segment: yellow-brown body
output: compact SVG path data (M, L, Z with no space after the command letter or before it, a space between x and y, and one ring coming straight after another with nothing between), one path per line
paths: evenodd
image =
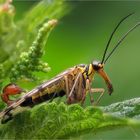
M45 82L41 85L32 90L30 95L26 97L26 100L20 105L23 106L31 106L45 101L50 100L57 97L61 97L65 95L67 96L67 103L71 104L72 103L81 102L79 101L84 101L86 93L88 89L88 85L86 85L86 80L89 79L90 83L92 80L95 72L93 68L92 69L92 64L88 65L82 65L76 66L65 71L60 74L54 78L50 80ZM71 96L69 98L69 95L73 87L74 83L76 84L74 88ZM76 79L78 75L80 75L78 79L76 80Z

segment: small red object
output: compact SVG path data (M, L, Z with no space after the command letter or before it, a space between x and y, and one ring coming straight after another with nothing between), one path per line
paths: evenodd
M24 91L20 88L20 87L13 83L11 83L7 85L3 88L3 93L1 95L2 100L9 106L10 105L15 101L9 99L9 95L13 95L22 94L20 93Z

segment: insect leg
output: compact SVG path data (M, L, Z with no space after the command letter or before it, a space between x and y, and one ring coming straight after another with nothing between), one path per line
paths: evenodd
M104 90L105 91L103 88L93 88L95 89L90 89L90 92L93 93L100 93L100 94L95 103L93 104L96 105L99 103L99 102L101 98L104 94ZM92 102L91 102L92 104L94 103Z
M83 89L83 93L81 103L82 106L84 106L84 104L86 97L86 91L87 90Z
M94 101L94 99L92 95L91 87L91 83L88 78L86 81L86 92L89 91L90 101L92 104Z
M76 87L79 79L82 75L82 73L78 73L73 85L71 90L69 94L68 92L68 97L67 102L68 104L73 103L72 98L74 90ZM69 88L68 87L68 89L69 89Z
M68 97L69 91L68 83L68 79L67 76L64 76L64 78L66 85L66 97Z
M53 96L49 101L49 103L52 102L57 94L57 92L55 92Z
M83 85L83 80L84 80L82 76L81 76L79 80L78 89L78 95L82 94L81 105L84 106L84 104L86 97L87 90L86 89L86 85Z
M49 103L50 103L56 98L54 97L58 95L59 96L58 94L60 93L55 92L53 96L49 101ZM60 97L58 101L57 99L58 103L60 103L61 99Z
M75 81L74 82L73 86L70 92L68 97L71 97L74 90L74 88L75 88L79 78L81 78L79 77L83 75L80 73L78 73L78 74Z

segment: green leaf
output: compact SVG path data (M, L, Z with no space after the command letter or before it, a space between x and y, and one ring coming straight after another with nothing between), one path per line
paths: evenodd
M102 108L104 112L111 112L111 114L115 116L123 118L121 117L128 117L136 119L140 119L140 98L134 98L134 99L123 101L125 102L121 102L115 103L113 104Z
M127 101L116 103L109 106L103 107L95 107L91 106L84 108L77 104L69 105L69 106L62 103L58 104L54 102L50 103L44 103L40 105L38 105L31 109L27 109L24 111L14 116L13 120L5 124L1 124L0 127L0 132L1 138L6 139L12 138L13 139L53 139L62 138L60 139L75 137L80 135L84 135L87 133L93 134L93 138L94 136L95 131L96 132L100 133L100 131L104 130L104 131L112 129L112 130L118 128L116 127L133 126L140 126L140 121L138 117L140 115L140 111L138 114L139 106L136 104L139 103L140 99L133 99ZM130 111L130 107L134 108ZM125 112L129 112L130 113L123 113ZM137 119L136 121L135 116Z

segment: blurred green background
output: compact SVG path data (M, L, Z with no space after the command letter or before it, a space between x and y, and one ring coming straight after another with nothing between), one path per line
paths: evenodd
M38 75L48 79L54 76L60 72L70 67L74 66L78 64L84 63L88 64L94 60L101 60L106 44L111 33L115 26L119 21L123 17L127 15L132 12L135 12L135 14L127 19L121 26L115 35L110 45L109 52L111 50L123 34L127 32L130 28L140 21L140 1L107 1L70 1L68 2L74 9L67 15L60 20L58 25L53 31L49 37L45 50L46 53L42 59L47 61L51 67L51 71L47 75L43 74ZM108 105L116 102L121 101L132 98L139 97L140 91L140 86L139 82L140 78L140 38L140 27L139 27L131 33L123 42L108 61L105 66L105 71L109 76L111 80L114 87L114 91L111 97L106 93L102 99L99 105ZM16 20L21 19L24 15L36 2L34 1L15 1L14 3L17 12L16 16ZM128 128L129 129L125 129L125 134L119 133L123 130L117 131L117 138L121 139L124 134L127 139L133 139L133 135L135 140L137 138L132 130ZM93 87L104 87L106 90L106 86L103 80L97 75L95 75L95 79L93 82ZM101 137L97 134L94 138L101 139L107 139L103 132ZM114 135L115 131L110 136L108 131L109 137L115 139ZM129 135L125 135L127 133L131 133L132 137Z
M137 1L133 2L119 2L83 1L74 1L68 3L74 7L72 11L62 19L54 30L49 37L45 50L45 56L42 58L48 62L52 70L47 74L46 78L52 77L64 70L75 65L83 63L88 64L94 60L101 60L105 47L105 46L112 31L121 18L127 15L132 12L135 12L135 14L127 19L121 26L115 35L111 43L109 52L112 49L122 35L127 32L130 28L140 21L140 2ZM105 70L109 76L113 84L114 88L114 92L111 97L106 94L103 98L100 103L102 105L106 105L112 103L139 96L140 88L139 82L140 78L140 65L139 61L140 57L140 39L139 41L140 33L140 27L139 27L131 33L123 42L108 61L105 66ZM16 15L16 20L20 19L35 3L35 1L15 1L14 4L16 7L17 14ZM95 75L95 79L93 83L93 87L102 87L106 88L103 80L97 75Z

